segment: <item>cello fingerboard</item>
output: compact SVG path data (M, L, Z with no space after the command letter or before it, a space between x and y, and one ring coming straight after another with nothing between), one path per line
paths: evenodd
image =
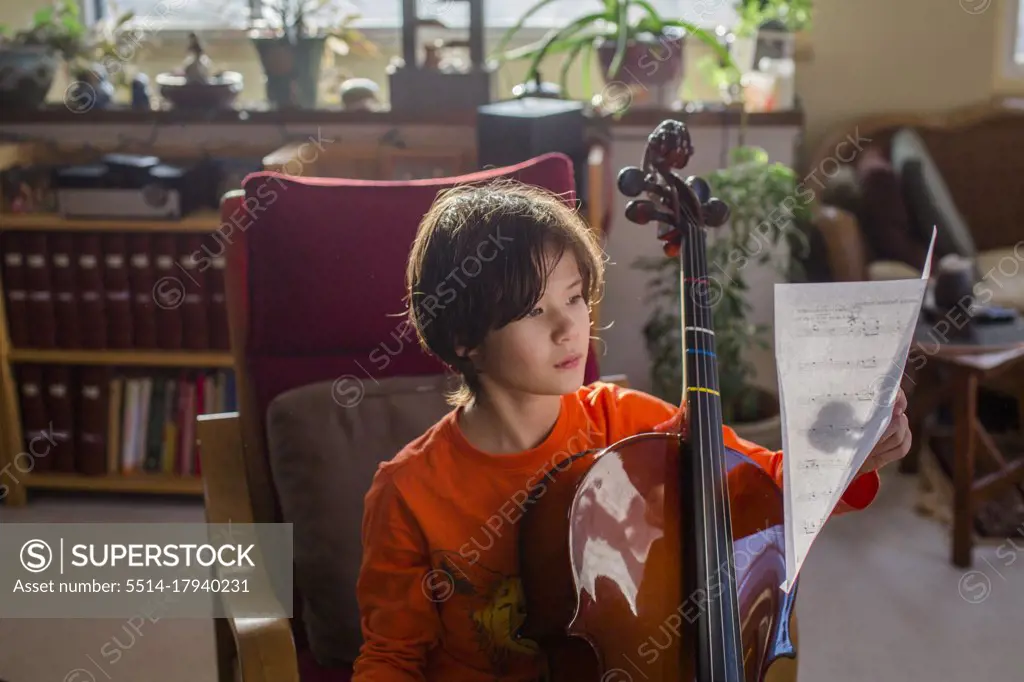
M683 576L682 595L704 595L707 604L696 621L697 648L696 679L702 682L741 682L744 678L740 622L735 588L735 574L732 525L726 477L725 452L722 431L722 416L713 319L713 306L721 297L721 285L707 274L705 229L693 220L684 234L680 252L682 341L683 375L682 395L686 403L687 454L680 469L681 490L691 494L682 496L681 504L688 504L681 516L691 524L682 541L687 564L698 569Z

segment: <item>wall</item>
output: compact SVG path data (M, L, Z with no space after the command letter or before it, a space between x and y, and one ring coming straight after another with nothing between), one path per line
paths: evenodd
M797 90L803 100L806 113L805 149L812 149L830 129L869 113L907 110L916 112L942 110L989 99L995 91L993 48L998 20L1002 14L996 2L985 0L817 0L812 35L814 58L798 70ZM988 8L974 15L963 8L984 7Z

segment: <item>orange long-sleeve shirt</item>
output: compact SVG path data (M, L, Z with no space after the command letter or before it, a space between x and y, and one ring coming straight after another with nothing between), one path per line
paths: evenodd
M363 529L364 554L357 589L364 643L354 667L353 682L392 682L409 681L478 682L500 680L537 681L543 679L543 654L512 637L523 619L523 604L518 577L516 526L526 494L552 466L571 453L606 447L628 436L651 431L677 414L677 407L644 393L598 381L562 398L560 415L552 431L539 446L521 453L492 455L474 448L460 432L454 410L388 462L381 465L366 496ZM765 469L782 486L782 455L739 438L731 428L723 427L724 445L748 456ZM868 505L877 490L877 473L850 487L842 500L857 509Z

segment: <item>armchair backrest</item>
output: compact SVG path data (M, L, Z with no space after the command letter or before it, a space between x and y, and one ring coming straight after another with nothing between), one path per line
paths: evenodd
M420 349L414 333L401 316L404 306L406 262L418 225L440 191L457 185L511 178L554 191L575 207L576 199L572 162L567 155L552 153L515 165L457 177L407 181L367 181L333 178L296 178L273 172L257 172L244 178L242 191L228 196L222 203L222 226L215 238L227 254L226 291L245 453L246 471L255 522L296 522L283 515L279 483L273 473L283 471L280 458L274 468L267 450L268 407L278 404L277 418L288 414L293 403L274 400L308 386L319 396L330 394L335 407L354 405L402 377L435 386L447 368ZM293 628L301 649L305 643L300 611L303 599L297 592ZM586 382L598 379L595 353L590 352ZM346 508L361 517L362 501L359 491L345 490L359 502ZM396 399L383 396L376 403L395 410ZM366 449L384 458L397 453L378 447Z
M961 108L938 114L899 113L874 115L853 121L846 121L824 137L809 156L805 178L801 186L801 197L809 191L821 199L825 189L843 166L856 164L863 150L878 145L889 159L892 137L903 128L911 128L920 136L970 231L977 250L987 250L1012 245L1024 238L1024 193L1019 192L1019 179L1024 172L1024 157L1006 151L1019 148L1024 140L1024 113L1016 106L996 101Z
M445 372L444 366L421 350L400 315L403 309L405 265L418 224L440 191L458 185L509 177L556 192L574 204L576 199L571 159L553 152L516 165L457 177L406 181L365 181L335 178L295 178L272 172L251 173L243 182L243 193L222 203L222 228L215 236L227 249L227 291L232 347L237 363L241 417L255 428L247 437L260 436L254 445L263 453L263 424L269 401L284 391L319 381L337 380L341 394L383 377L430 375ZM263 471L249 471L255 482L269 483L265 454L251 464ZM260 520L270 522L280 519L276 504L265 511Z

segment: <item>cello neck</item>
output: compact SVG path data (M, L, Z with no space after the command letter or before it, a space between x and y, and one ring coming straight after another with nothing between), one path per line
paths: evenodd
M689 549L688 564L696 568L684 578L683 598L699 594L707 597L697 624L697 679L701 682L741 682L744 678L743 655L738 603L734 577L733 540L724 444L721 403L712 309L721 292L720 285L707 274L705 229L698 217L686 212L688 218L680 251L681 305L683 377L682 395L686 408L685 413L689 455L681 468L682 498L690 501L681 518L690 519L689 536L682 538L682 546Z

